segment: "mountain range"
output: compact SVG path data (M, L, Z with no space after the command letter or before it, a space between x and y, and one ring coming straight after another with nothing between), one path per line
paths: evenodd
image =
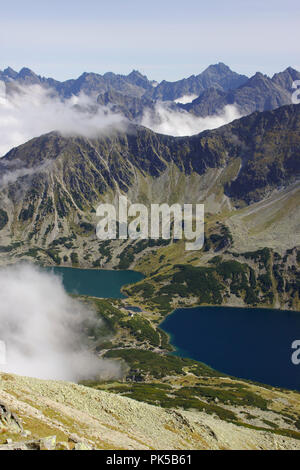
M292 103L291 98L293 91L292 82L300 79L300 73L289 66L285 71L276 74L271 78L258 72L251 78L232 71L229 67L222 63L210 66L200 74L191 76L174 82L163 81L159 83L150 80L135 69L129 75L121 75L109 72L102 75L94 73L84 73L78 78L61 82L51 78L41 77L28 68L22 68L18 73L10 67L0 72L0 78L6 85L8 91L14 90L16 84L23 86L34 85L39 85L51 90L63 99L69 98L82 92L95 98L99 104L112 106L113 111L121 113L131 120L140 117L145 109L152 108L158 102L164 102L173 109L190 112L194 115L204 117L220 113L226 105L235 105L242 116L255 111L271 110L284 105ZM182 98L192 102L181 103Z
M257 111L262 111L274 109L283 105L291 103L291 97L293 90L292 86L293 82L300 79L300 73L290 67L283 72L276 74L271 78L259 72L236 88L228 90L224 90L211 87L202 92L199 97L192 102L182 106L185 110L193 113L198 116L204 116L216 114L222 110L227 104L235 104L242 114L247 114Z

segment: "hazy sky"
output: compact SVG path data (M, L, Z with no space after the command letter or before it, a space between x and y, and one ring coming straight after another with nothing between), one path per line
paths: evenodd
M138 69L153 79L175 80L193 74L197 74L210 64L222 61L238 72L250 75L259 70L270 75L289 66L300 69L300 0L211 0L207 1L195 0L84 0L15 0L8 2L0 1L0 70L9 65L18 70L24 66L34 69L37 73L62 80L80 75L83 71L128 73L133 69Z

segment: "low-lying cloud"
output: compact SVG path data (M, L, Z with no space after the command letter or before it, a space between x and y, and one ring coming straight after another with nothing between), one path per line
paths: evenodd
M58 131L65 135L79 135L90 138L109 133L113 129L126 130L128 121L122 115L112 112L109 107L99 106L94 96L88 96L82 93L76 96L63 100L56 94L55 90L37 85L27 85L21 86L14 83L7 93L5 82L0 81L0 157L4 156L12 148L22 144L33 138L52 131ZM177 136L190 136L207 129L214 129L242 116L234 105L228 105L218 114L206 117L199 117L180 109L176 109L170 105L159 101L153 109L145 109L142 118L138 123L159 133ZM191 101L196 95L189 95L182 97L176 101L181 103Z
M143 114L142 125L149 128L158 133L176 136L190 136L201 132L205 130L217 128L241 117L241 115L235 105L229 105L225 106L221 113L212 116L202 117L198 117L183 110L178 110L174 109L169 106L162 103L157 103L154 110L147 109Z
M195 94L191 94L189 95L184 95L179 98L175 99L174 102L176 103L185 104L190 103L199 96Z
M17 167L12 170L10 169L10 165L3 165L4 159L0 163L0 168L3 172L0 175L0 189L6 186L14 183L20 178L33 176L37 173L43 173L49 171L52 163L51 161L47 161L43 164L37 165L31 168L22 167L18 168ZM14 163L18 163L15 160Z
M62 100L55 94L53 89L46 89L38 85L19 86L14 85L14 89L7 93L5 83L0 80L0 157L4 155L12 148L22 144L33 138L52 131L58 131L65 135L81 135L92 138L113 128L125 128L125 121L123 117L113 113L106 107L95 106L95 99L84 94L73 96L66 100Z
M72 381L76 381L91 378L98 378L107 379L120 377L120 367L117 362L99 358L91 350L91 339L87 335L96 330L101 331L102 321L97 315L84 304L70 297L65 291L60 277L52 273L27 264L20 264L9 267L0 268L0 339L6 346L6 365L0 365L0 370L25 376Z

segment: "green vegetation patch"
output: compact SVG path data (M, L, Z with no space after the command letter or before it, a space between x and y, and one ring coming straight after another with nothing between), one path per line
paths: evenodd
M130 366L129 379L131 375L137 375L141 377L150 376L160 379L161 378L172 375L185 375L185 368L187 368L197 376L219 377L224 375L199 362L187 358L183 358L171 355L166 355L160 354L150 351L138 349L114 349L106 353L105 357L112 358L121 358Z
M79 260L78 253L76 252L72 252L70 256L72 264L72 266L77 267L79 264Z
M8 216L7 212L2 209L0 209L0 230L1 230L7 225L9 218L8 220Z
M191 409L216 415L221 419L232 422L236 422L237 418L233 412L213 403L208 403L199 399L194 393L190 393L190 389L183 388L178 391L167 384L145 383L136 383L132 384L125 384L109 387L109 392L116 393L133 399L138 401L165 408L182 408L189 411ZM84 382L83 384L97 389L102 388L99 384L91 382ZM187 393L178 393L181 391L186 392Z
M160 335L158 331L152 327L151 323L147 320L140 316L136 315L127 321L122 323L122 325L128 328L133 336L134 336L141 342L147 341L154 346L160 346Z
M182 388L175 392L176 396L185 397L190 397L192 396L200 398L204 398L209 401L217 401L231 405L242 406L250 406L258 408L262 410L267 410L268 406L268 401L264 399L259 395L252 392L246 387L237 387L228 389L224 387L218 389L210 387L201 387L198 386L194 387L186 387Z
M105 321L107 329L107 333L115 333L119 324L123 317L123 315L118 308L114 307L109 300L101 299L93 299L93 304L96 309L98 313Z

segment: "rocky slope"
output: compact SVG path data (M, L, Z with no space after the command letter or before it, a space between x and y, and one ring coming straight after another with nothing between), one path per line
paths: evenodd
M293 438L266 431L262 431L238 426L203 413L161 408L132 400L132 399L70 383L38 380L0 373L0 401L6 417L0 414L1 444L0 449L21 448L34 448L69 449L73 448L120 449L245 449L253 450L270 449L300 449L300 441ZM11 412L15 413L11 420Z

